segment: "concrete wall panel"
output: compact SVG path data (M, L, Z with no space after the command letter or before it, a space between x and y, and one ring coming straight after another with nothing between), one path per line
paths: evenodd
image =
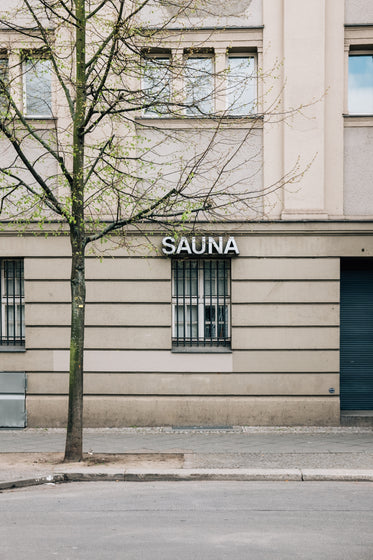
M317 328L309 327L233 327L232 332L232 350L257 349L339 349L339 329L336 327Z
M42 237L25 235L25 236L8 235L3 233L0 237L0 245L1 255L5 257L24 257L28 255L36 257L40 256L44 258L49 256L50 257L67 256L71 255L71 246L68 237L58 236L60 237L51 236L47 237L43 236Z
M136 373L124 374L107 373L105 374L86 374L84 380L85 394L98 395L173 395L177 396L204 395L286 395L290 396L309 395L329 395L329 389L333 387L337 395L339 391L339 374L328 374L322 375L313 373L303 374L219 374L179 374L173 373L161 374L140 374ZM55 395L68 393L68 374L57 373L53 374L43 373L33 373L28 375L28 395Z
M352 128L348 127L344 131L345 145L344 150L344 213L351 216L355 215L362 216L373 215L373 191L371 187L373 180L373 165L372 156L373 134L373 127L357 127Z
M308 236L300 235L292 237L282 236L249 236L239 239L238 244L241 256L254 257L331 257L356 256L361 256L362 252L361 249L364 248L366 256L373 255L373 237L370 235L341 235L335 236L322 236L312 235Z
M259 282L251 281L232 282L232 301L236 303L267 302L297 302L301 303L314 302L318 303L327 302L339 302L339 282L300 282L283 281L271 282L263 281Z
M232 304L232 324L236 326L335 326L339 326L339 305L323 304L267 304L263 305L257 304Z
M62 302L66 303L71 301L70 283L67 281L26 281L25 286L25 300L27 305L28 303L41 302L58 303Z
M148 327L119 327L115 328L107 327L87 327L85 333L85 348L90 349L165 349L169 349L171 344L171 329L168 327L164 328ZM70 329L66 327L27 327L27 348L69 349Z
M186 353L176 354L169 351L113 350L85 350L85 372L210 372L214 373L231 372L339 372L339 356L338 351L330 350L283 350L263 351L257 350L223 354L202 354ZM6 353L2 354L3 369L7 371L17 370L36 371L68 371L69 355L68 350L29 350L24 354Z
M127 304L120 303L116 304L87 304L86 309L86 324L94 326L167 326L171 325L171 312L169 304ZM40 326L65 326L70 324L70 304L45 304L29 303L26 309L26 331L27 325Z
M26 338L26 348L27 346L27 329L28 325L39 326L49 326L47 325L63 326L70 325L71 308L69 304L53 303L54 304L36 303L28 303L25 307Z
M207 426L236 425L277 425L281 426L302 425L339 425L339 397L191 397L187 398L165 397L150 398L146 397L85 397L84 420L85 427L109 427L170 425L174 426L199 425ZM66 426L67 410L67 397L58 397L28 396L26 402L29 426L34 427L40 426L61 427Z
M242 351L233 353L233 371L238 372L303 372L339 372L339 351L330 350L306 350L302 351L294 350L293 351L283 350L263 351L257 350L251 351Z
M130 258L120 257L115 251L112 257L100 258L88 257L86 260L86 275L87 279L96 280L150 280L154 279L165 280L169 279L171 274L171 269L170 260L165 258ZM64 258L49 258L25 259L25 278L32 280L42 280L46 279L59 280L69 280L70 276L71 262L69 257ZM159 247L161 243L159 239Z
M124 281L120 282L102 281L88 281L86 285L86 294L87 302L165 302L169 302L171 297L171 291L170 282L153 280L151 281ZM51 282L28 281L26 287L26 302L69 302L71 299L69 282L63 282L59 281Z
M170 281L162 281L153 280L149 281L135 281L113 282L87 282L87 302L136 302L138 303L145 302L169 303L171 299L171 285Z
M264 280L327 280L339 280L340 274L340 268L339 259L329 259L301 258L297 259L293 258L237 258L232 261L232 278L235 280L253 279Z
M232 372L232 353L173 353L169 351L156 351L114 350L101 351L87 350L84 354L84 366L86 372L131 372L135 371L142 372ZM53 351L53 371L68 371L69 355L69 351L58 350ZM50 368L39 367L39 371L45 371Z

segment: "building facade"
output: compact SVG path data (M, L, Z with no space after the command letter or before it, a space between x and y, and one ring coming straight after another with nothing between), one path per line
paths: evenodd
M171 236L152 234L151 244L134 230L127 233L134 246L114 248L109 240L102 255L87 254L87 284L84 417L86 427L125 426L339 425L342 416L352 410L373 411L373 3L369 0L250 0L230 3L225 13L219 4L219 18L210 12L202 24L183 28L183 41L174 52L171 38L165 46L166 56L173 56L203 40L204 52L197 60L222 68L243 62L256 67L255 98L273 108L271 118L251 119L238 110L231 120L233 137L251 129L251 162L255 160L254 191L262 194L253 216L208 225L204 234L176 239ZM68 238L62 234L45 236L32 226L20 236L12 225L4 224L0 233L1 286L0 405L2 426L65 426L67 415L71 251ZM163 127L177 127L177 119L163 119ZM145 123L163 116L145 114L141 117ZM182 126L194 128L191 120Z

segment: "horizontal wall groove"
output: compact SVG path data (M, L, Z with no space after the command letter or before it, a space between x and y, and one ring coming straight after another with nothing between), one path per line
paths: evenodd
M194 371L179 371L175 372L165 371L127 371L123 372L113 371L94 371L90 370L89 372L83 372L88 375L126 375L153 375L172 376L176 375L179 376L192 375L215 376L217 375L216 371L207 372L205 371L200 372ZM258 371L260 372L250 371L247 372L243 371L228 371L223 373L220 375L229 376L239 376L272 375L280 376L289 375L307 376L312 375L339 375L339 371L322 371L308 372L301 371L277 372L265 371L267 372ZM26 374L37 374L48 375L61 374L68 375L69 371L57 370L52 370L54 372L37 370L27 370Z
M93 397L98 398L102 397L129 398L157 398L161 397L174 398L218 398L245 398L249 397L254 398L272 398L270 397L279 398L326 398L331 399L341 396L338 394L331 395L327 393L318 395L298 394L293 395L284 393L275 395L264 393L260 394L254 393L226 393L223 395L220 393L177 393L179 394L165 392L159 393L107 393L101 392L103 393L84 393L83 397ZM27 393L26 395L38 397L47 397L51 396L56 397L68 397L68 393Z
M325 351L339 351L339 347L329 348L322 347L310 348L286 348L282 347L264 348L235 348L231 349L233 353L236 352L300 352L316 351L314 352ZM141 352L156 351L171 351L170 347L159 348L139 347L133 348L115 346L109 347L86 346L83 348L87 351L95 350L103 352L116 350L121 351L136 351ZM26 350L39 351L52 351L56 350L56 347L38 347L27 347ZM67 346L65 347L58 347L58 351L69 351L71 347ZM201 351L200 350L199 354L211 354L210 350L205 352ZM191 354L196 353L191 350ZM183 354L188 353L189 352L183 352ZM199 348L204 348L200 346Z
M295 348L277 347L269 348L265 347L261 348L257 347L253 348L243 348L245 347L237 348L232 348L232 352L254 352L258 351L265 352L276 352L280 351L289 352L294 352L311 351L309 352L315 351L319 352L320 351L339 351L339 346L330 348L324 347L319 347Z
M338 305L341 303L338 301L311 301L313 302L307 301L296 301L298 302L290 301L257 301L253 302L253 301L242 302L242 301L238 302L232 301L231 305L276 305L308 305L306 306L321 305L327 306L334 305Z
M102 262L106 261L129 260L157 260L164 261L168 260L163 256L151 255L145 257L143 256L133 256L119 255L114 257L110 256L102 256L102 258L94 256L85 256L85 261L93 261ZM47 255L28 255L25 257L29 260L49 260L62 259L66 260L71 261L71 255Z
M329 324L331 323L325 323L321 325L317 324L309 324L305 325L301 323L297 324L288 324L290 323L282 324L262 324L258 325L250 323L251 324L246 324L232 325L232 329L237 328L245 328L249 329L256 328L254 329L266 328L270 329L271 328L298 328L296 327L303 328L335 328L339 329L339 323Z
M95 346L89 347L85 346L83 350L88 351L112 352L113 350L125 352L127 351L146 352L154 351L155 352L162 352L170 350L170 347L164 348L155 348L143 347L145 348L137 347L119 347L118 345L111 347L99 347ZM34 351L56 351L54 350L63 351L69 351L71 347L67 346L65 347L29 347L25 350Z
M86 301L86 305L101 305L105 306L106 305L170 305L170 301L109 301ZM70 305L72 301L28 301L26 298L25 303L29 305L48 305L46 306L55 305Z
M285 325L255 325L249 324L251 325L245 325L239 324L241 325L232 325L232 329L274 329L272 328L280 329L284 328L285 329L299 329L297 328L305 329L316 328L314 327L320 328L339 329L339 325L329 325L325 324L321 325L314 325L310 324L297 326L287 324Z
M110 278L106 279L98 278L86 278L84 282L89 283L94 282L99 283L129 283L134 282L147 283L171 283L171 278L164 278L166 279L158 278ZM25 278L25 283L37 282L48 283L65 283L69 284L71 279L67 278L30 278Z
M279 282L288 283L293 282L308 283L334 283L339 284L340 280L336 278L312 278L308 279L302 278L283 278L275 277L273 278L247 278L249 279L241 278L232 278L232 283L246 283L265 282L270 283Z
M167 330L171 328L171 324L169 325L145 325L147 324L139 325L108 325L96 324L98 325L88 324L90 325L85 325L85 329L103 329L101 330L110 329L121 329L125 330L132 329L167 329ZM45 329L43 328L62 329L70 330L70 325L58 325L42 324L44 325L36 324L31 324L27 323L25 328Z
M196 399L200 398L207 399L218 399L223 400L227 398L241 399L245 399L249 398L253 400L257 398L276 399L282 398L291 399L307 398L308 399L334 399L339 398L339 394L325 394L319 395L297 394L296 395L284 394L273 395L269 394L253 394L249 393L245 394L200 394L172 394L164 393L160 394L154 393L150 394L140 393L125 393L121 394L103 393L84 393L84 397L100 398L101 397L124 398L142 398L146 399L157 398L170 398L181 399L185 398L192 399ZM53 397L63 397L68 398L68 393L27 393L26 396L38 396L48 398Z

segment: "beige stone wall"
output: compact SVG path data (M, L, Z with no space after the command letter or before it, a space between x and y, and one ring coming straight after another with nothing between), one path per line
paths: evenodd
M85 363L86 426L220 424L339 424L339 276L341 256L373 256L373 232L369 223L342 225L315 223L306 224L285 223L251 224L250 230L243 224L224 225L224 229L234 233L241 255L232 260L232 353L171 353L171 261L153 250L151 257L136 256L126 248L97 257L87 256L87 317ZM61 237L12 237L0 235L0 252L9 256L25 256L26 352L1 352L2 370L26 371L28 379L27 404L29 426L60 426L65 424L68 383L69 331L69 243ZM151 249L141 245L143 254ZM161 240L155 237L154 246Z
M232 261L232 353L217 354L171 353L171 304L170 260L155 254L149 258L129 256L124 249L100 259L87 257L87 318L85 363L86 425L223 424L338 423L338 344L339 260L336 253L355 254L359 250L352 235L345 238L318 232L311 235L284 235L268 224L269 233L258 231L254 234L235 234L242 255ZM68 243L63 238L11 238L1 236L0 245L15 255L25 254L26 344L26 353L2 353L2 368L9 370L26 370L28 378L27 406L29 426L64 425L68 385L69 309L69 268ZM335 396L329 396L329 387L335 388ZM366 250L373 251L372 242Z
M273 117L266 116L252 139L252 143L241 163L260 153L253 180L254 191L280 183L299 161L297 181L271 193L263 199L265 219L279 221L210 225L211 231L228 232L236 236L241 255L232 261L232 353L171 353L171 262L154 249L160 246L160 236L139 239L131 246L114 250L111 243L99 248L100 259L92 254L87 255L87 284L85 378L85 426L121 426L128 425L339 424L339 287L340 257L373 257L372 194L371 121L346 118L347 65L350 48L372 49L372 3L367 0L253 0L245 2L208 2L212 12L202 20L215 30L196 29L200 14L189 14L181 26L194 24L195 30L180 34L171 32L163 46L176 46L180 51L194 43L214 48L219 69L225 59L227 45L256 53L263 76L257 93L264 109L273 106ZM26 352L1 352L1 370L28 372L27 406L29 426L65 426L67 404L70 306L70 251L68 238L7 235L0 233L0 256L25 257ZM241 133L249 122L232 125L231 136ZM248 170L240 167L234 180L244 181ZM180 128L179 120L171 118L163 128ZM192 119L186 126L185 139L193 129ZM241 28L227 29L227 24Z

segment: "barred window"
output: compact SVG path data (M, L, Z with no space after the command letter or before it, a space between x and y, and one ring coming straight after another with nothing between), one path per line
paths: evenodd
M177 347L184 346L196 346L200 347L217 346L230 347L230 260L226 259L192 260L180 260L174 259L172 263L173 287L172 301L173 315L173 346Z
M24 330L25 332L24 322L24 282L23 259L0 259L1 272L0 293L1 304L0 339L1 346L24 346L25 341Z

